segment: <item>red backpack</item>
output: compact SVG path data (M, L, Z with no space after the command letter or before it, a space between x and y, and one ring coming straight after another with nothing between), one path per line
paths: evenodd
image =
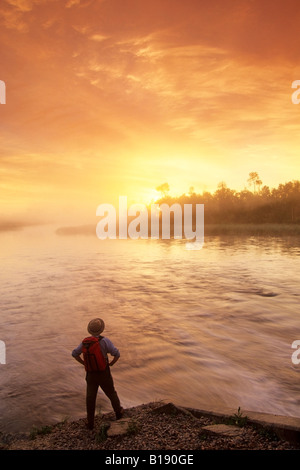
M101 350L100 342L103 337L95 337L91 336L86 338L82 341L83 348L82 349L84 363L86 371L102 371L106 368L107 364L106 360Z

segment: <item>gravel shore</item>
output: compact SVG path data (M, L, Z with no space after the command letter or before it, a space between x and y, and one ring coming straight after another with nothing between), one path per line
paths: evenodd
M107 437L107 430L115 421L113 413L96 416L94 431L87 430L85 418L70 422L64 422L32 431L30 435L22 436L0 434L0 449L5 450L144 450L300 450L300 443L292 443L281 440L269 430L261 430L246 422L232 423L240 428L238 435L234 436L217 435L204 429L205 426L216 424L216 419L205 417L195 417L190 412L174 407L164 408L161 402L155 402L138 406L125 410L124 417L128 424L128 429L125 434L111 437Z

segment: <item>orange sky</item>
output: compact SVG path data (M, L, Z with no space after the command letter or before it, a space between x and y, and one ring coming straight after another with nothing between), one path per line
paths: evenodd
M173 195L187 192L192 185L196 191L215 191L219 182L224 180L230 188L241 189L246 185L249 172L257 171L264 185L274 186L300 177L300 105L294 105L291 100L293 80L300 79L299 46L300 9L298 0L0 0L0 79L6 82L6 105L0 105L0 155L1 219L24 219L82 224L95 219L97 205L104 203L116 204L120 195L127 195L129 203L147 202L156 195L155 186L168 181Z

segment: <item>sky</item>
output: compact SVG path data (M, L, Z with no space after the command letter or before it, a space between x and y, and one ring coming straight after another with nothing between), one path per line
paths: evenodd
M0 79L6 84L6 104L0 104L0 225L35 222L79 225L94 221L98 205L105 203L118 204L119 196L127 196L128 204L148 203L158 197L157 186L167 182L173 196L188 192L192 185L197 192L207 191L214 192L221 181L233 189L240 190L247 186L249 172L257 172L264 185L274 187L300 177L300 106L292 102L292 82L300 79L299 46L300 0L0 0Z

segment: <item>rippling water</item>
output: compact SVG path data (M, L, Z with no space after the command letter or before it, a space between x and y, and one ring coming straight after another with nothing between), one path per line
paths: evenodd
M13 432L31 429L32 425L51 424L67 417L74 419L85 416L85 371L71 356L71 351L86 334L86 325L92 317L101 316L106 322L105 333L121 351L121 359L112 369L116 387L125 407L165 398L185 406L217 408L222 406L287 415L300 416L300 366L293 365L291 343L300 337L299 306L300 264L300 246L298 238L206 237L203 250L186 250L183 241L119 240L101 241L90 236L63 237L36 230L1 235L1 300L0 339L6 343L6 364L0 364L0 430ZM99 392L98 405L102 411L111 411L110 404L103 394Z

